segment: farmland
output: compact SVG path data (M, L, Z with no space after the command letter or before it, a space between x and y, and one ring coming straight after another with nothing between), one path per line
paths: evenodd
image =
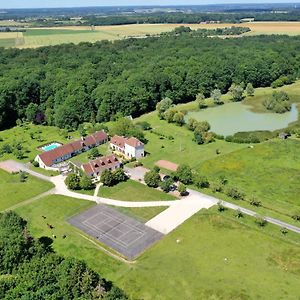
M154 35L170 31L179 26L190 26L193 30L198 29L212 29L235 26L249 27L252 30L244 35L277 34L297 35L300 34L300 22L251 22L253 23L229 24L231 23L221 24L142 24L126 25L104 26L97 26L92 29L90 26L73 26L42 28L26 28L26 33L0 33L0 46L7 47L11 47L16 46L20 48L34 48L44 46L55 45L65 43L72 43L77 44L81 42L94 42L102 40L115 40L133 37L144 37L147 35Z

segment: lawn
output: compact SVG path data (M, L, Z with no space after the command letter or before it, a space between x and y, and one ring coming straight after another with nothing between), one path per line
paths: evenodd
M24 158L20 161L27 162L34 159L36 155L43 151L38 150L38 147L44 144L56 141L62 143L69 143L70 141L65 138L61 130L56 127L52 126L45 126L39 125L25 124L21 126L16 126L8 130L0 131L0 148L5 144L15 145L13 144L21 144L25 152ZM1 160L12 159L16 159L13 154L4 154L0 159ZM70 133L74 140L79 138L79 133L75 132Z
M228 153L247 147L247 145L229 143L221 140L217 140L212 143L204 145L197 145L193 140L193 133L185 127L180 127L174 124L171 124L159 119L156 112L152 112L134 120L137 122L140 121L148 121L151 125L152 129L155 133L149 131L145 131L148 142L145 147L147 154L145 158L141 160L144 165L149 168L153 167L156 161L161 160L167 160L179 164L188 164L194 168L199 167L203 161L227 154ZM156 134L157 133L165 135L167 137L162 137ZM170 135L173 139L168 139ZM215 153L219 150L220 154Z
M86 201L57 196L49 196L33 204L17 209L18 213L29 221L29 229L35 237L56 235L53 246L58 253L65 256L74 256L84 260L95 270L124 289L129 295L139 299L149 300L164 299L216 299L274 299L274 295L279 299L296 299L300 292L299 282L300 276L300 249L294 243L299 242L299 236L295 236L290 233L284 236L279 232L279 228L269 224L264 228L260 229L254 224L253 219L246 217L241 220L233 217L232 211L227 211L222 215L216 214L214 209L208 212L202 211L194 216L143 254L136 263L129 265L118 261L98 250L96 245L79 235L78 231L65 221L70 217L90 207L94 204ZM56 228L52 231L48 228L46 223L50 223ZM61 238L64 234L68 235L66 239ZM46 215L46 220L42 219L42 215ZM287 241L293 240L293 244Z
M236 187L247 194L248 198L254 196L260 200L264 206L271 208L283 214L287 214L291 215L300 210L300 203L299 199L300 191L300 142L297 140L290 139L283 141L278 139L255 145L253 149L249 148L244 149L213 159L203 162L197 169L200 173L206 175L212 180L223 174L228 180L228 184Z
M132 180L128 180L127 182L123 182L116 185L112 187L108 187L102 186L99 191L99 196L101 197L119 200L128 201L156 201L173 200L178 199L171 195L157 190L149 187L143 184Z
M30 175L26 181L26 182L21 183L18 175L13 175L6 172L0 169L0 211L7 209L16 204L21 202L32 198L54 187L51 183L38 179Z

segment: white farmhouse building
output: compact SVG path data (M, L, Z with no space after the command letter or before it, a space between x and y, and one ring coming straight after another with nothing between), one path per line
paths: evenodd
M138 159L144 157L144 144L136 138L135 137L131 137L129 138L116 135L112 137L110 142L110 146L112 150L118 152L127 158L134 158Z

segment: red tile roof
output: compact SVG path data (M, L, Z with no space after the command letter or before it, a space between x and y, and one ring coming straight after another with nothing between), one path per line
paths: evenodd
M83 139L71 142L71 143L63 145L52 150L44 152L39 155L40 158L46 166L50 166L54 164L56 160L57 159L67 155L69 155L84 148L86 146L90 147L96 145L97 143L101 143L107 140L108 138L107 134L103 131L99 131L86 137Z
M91 176L92 174L99 175L101 174L103 170L108 169L110 168L115 169L115 167L120 165L120 163L116 156L114 155L108 155L110 156L101 157L91 161L88 163L82 165L82 167L85 172L88 176Z
M115 135L111 140L111 143L121 148L124 148L126 143L127 144L135 148L139 147L144 145L141 141L134 137L127 138L125 137Z
M121 136L116 135L111 138L111 143L121 148L124 148L125 146L125 142L126 138Z

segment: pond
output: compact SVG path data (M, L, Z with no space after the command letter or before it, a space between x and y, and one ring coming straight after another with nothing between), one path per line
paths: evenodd
M246 131L267 130L271 131L287 127L289 123L294 122L298 120L298 110L296 104L292 104L291 111L282 114L272 113L257 113L250 111L250 107L239 102L235 102L215 107L205 109L198 111L190 111L186 116L186 121L191 117L197 120L202 121L207 120L211 126L211 131L225 136L234 134L234 133Z

